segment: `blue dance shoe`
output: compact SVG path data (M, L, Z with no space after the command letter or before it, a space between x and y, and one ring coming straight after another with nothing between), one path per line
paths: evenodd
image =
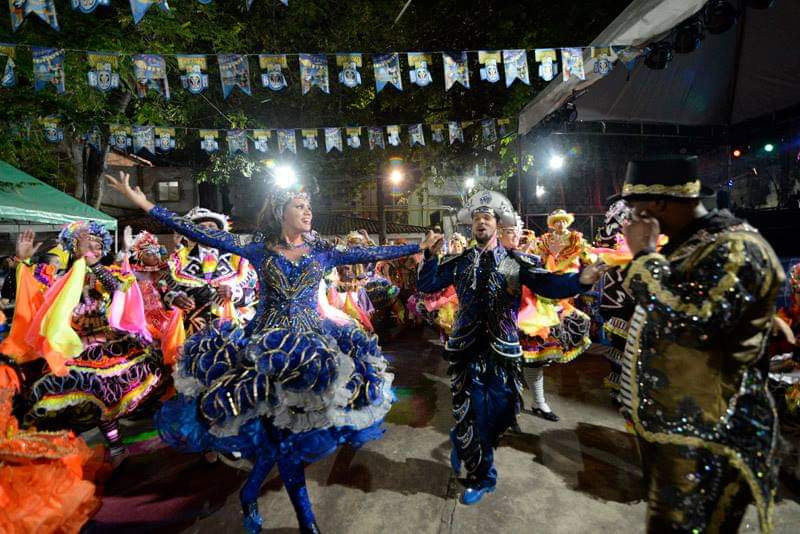
M485 494L495 492L495 486L493 485L491 486L482 487L476 488L469 488L464 491L461 495L459 499L462 504L467 505L472 505L478 503L482 498Z
M251 534L256 534L261 533L263 521L258 511L257 501L243 506L244 518L243 522L246 531Z

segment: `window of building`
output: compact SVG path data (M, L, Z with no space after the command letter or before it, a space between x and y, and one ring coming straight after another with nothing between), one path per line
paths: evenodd
M157 198L158 202L175 202L180 201L180 184L178 180L169 180L167 181L162 181L157 184Z

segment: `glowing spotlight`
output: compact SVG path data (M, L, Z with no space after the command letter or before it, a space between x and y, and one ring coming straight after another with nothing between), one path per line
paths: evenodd
M551 156L549 163L549 167L553 170L557 170L561 169L564 165L565 160L563 156L556 154Z
M467 190L471 190L475 187L476 183L475 179L473 178L468 178L464 181L464 185Z
M537 185L536 188L535 194L537 198L539 198L543 197L546 193L546 191L544 187L540 185Z
M769 153L774 151L775 146L771 143L767 143L764 147L764 150Z
M280 188L288 188L295 184L297 178L294 170L291 166L283 165L275 168L273 172L275 185Z
M737 148L732 151L732 155L734 158L738 158L741 157L742 153L743 152L739 149Z
M396 170L392 170L389 176L390 181L394 184L397 185L401 183L403 179L403 172L398 169L394 169Z

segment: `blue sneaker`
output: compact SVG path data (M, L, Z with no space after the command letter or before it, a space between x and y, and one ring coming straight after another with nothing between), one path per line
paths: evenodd
M478 503L482 498L485 494L494 492L496 487L493 485L491 486L482 487L476 488L469 488L464 491L461 495L459 500L462 504L467 505L472 505Z
M451 466L454 472L457 476L461 473L461 462L455 447L451 447L450 460Z
M243 522L245 530L251 534L256 534L261 533L263 521L258 511L257 501L243 506L244 517Z

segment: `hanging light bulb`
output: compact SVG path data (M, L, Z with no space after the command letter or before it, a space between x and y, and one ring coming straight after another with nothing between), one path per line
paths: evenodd
M738 13L728 0L711 0L707 5L705 12L705 26L709 33L714 34L718 34L725 33L735 24L738 17Z
M674 46L675 53L682 54L690 53L698 48L703 38L703 22L698 18L693 18L680 25L676 31Z
M647 67L654 70L664 70L673 57L672 50L672 44L667 41L662 41L660 42L651 44L647 48L644 62Z

